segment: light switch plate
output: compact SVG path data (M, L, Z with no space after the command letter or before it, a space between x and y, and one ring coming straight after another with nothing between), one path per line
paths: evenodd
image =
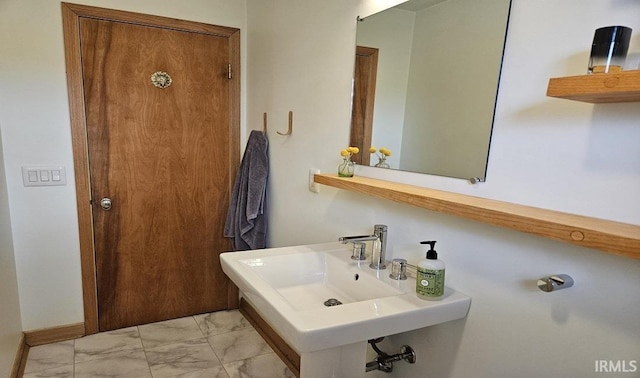
M22 171L23 183L25 187L42 186L66 186L66 174L64 166L42 166L22 166Z

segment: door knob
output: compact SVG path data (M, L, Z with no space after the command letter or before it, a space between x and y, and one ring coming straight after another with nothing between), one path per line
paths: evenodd
M100 204L103 210L107 211L111 209L112 205L112 202L110 198L106 198L101 199Z

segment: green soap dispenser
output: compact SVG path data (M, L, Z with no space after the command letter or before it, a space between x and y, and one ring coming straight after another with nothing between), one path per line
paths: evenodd
M443 261L439 260L435 248L436 241L423 241L419 244L426 244L430 245L430 249L426 252L426 259L419 261L417 265L416 286L416 292L419 298L427 300L441 300L444 294L445 270L445 265Z

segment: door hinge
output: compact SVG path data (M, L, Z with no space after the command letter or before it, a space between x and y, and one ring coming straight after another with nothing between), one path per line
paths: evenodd
M233 75L232 74L232 65L230 64L228 64L228 79L232 79Z

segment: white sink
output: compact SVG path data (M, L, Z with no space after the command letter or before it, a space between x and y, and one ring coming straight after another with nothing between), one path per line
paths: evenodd
M335 299L345 304L403 294L401 290L377 278L373 270L362 272L360 264L344 257L350 255L341 248L337 251L296 253L290 253L263 257L243 259L238 261L247 265L254 272L268 285L277 291L288 304L296 311L301 311L325 308L324 302L330 299Z
M278 333L300 354L332 348L429 326L465 317L470 306L470 298L446 287L444 299L438 301L424 301L415 296L415 278L400 281L389 278L390 268L378 272L368 267L369 261L355 261L350 259L351 247L336 242L332 243L225 253L220 254L223 270L242 292L243 296ZM333 298L341 301L341 305L326 307L323 302Z

